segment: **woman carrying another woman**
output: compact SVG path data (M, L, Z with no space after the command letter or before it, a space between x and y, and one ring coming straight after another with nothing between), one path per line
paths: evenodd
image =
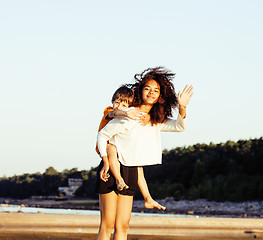
M116 146L121 167L122 177L129 188L122 191L115 190L111 185L116 183L112 180L113 176L103 175L99 184L105 184L109 190L100 193L100 204L101 220L98 238L100 240L110 239L112 232L114 228L114 240L122 240L127 239L127 235L132 208L133 198L136 191L137 185L139 185L144 197L150 196L146 182L138 179L138 174L143 175L143 170L142 166L158 164L161 164L162 153L160 131L171 132L180 132L185 130L186 107L190 100L193 94L193 87L186 86L183 91L178 93L178 98L176 96L172 80L175 74L161 67L147 69L140 74L135 75L135 84L131 85L134 92L134 106L144 112L150 115L150 123L144 127L137 121L125 117L121 118L115 118L108 123L98 134L98 147L103 160L107 160L107 153L106 149L108 140L112 144ZM172 112L177 106L179 109L179 114L176 120L170 119Z

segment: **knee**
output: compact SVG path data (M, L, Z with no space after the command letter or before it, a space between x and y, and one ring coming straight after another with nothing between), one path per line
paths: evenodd
M116 149L115 145L108 143L106 147L107 153L111 153L112 152L116 153L117 150Z
M129 223L125 223L121 222L123 223L117 223L116 226L116 231L127 232L129 228Z
M113 225L115 224L107 223L105 224L101 224L100 228L100 232L103 232L107 234L111 234L113 231L115 226Z

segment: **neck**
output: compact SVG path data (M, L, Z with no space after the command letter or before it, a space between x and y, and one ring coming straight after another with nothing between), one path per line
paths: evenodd
M142 104L139 108L140 110L146 113L149 113L152 107L152 105L148 105Z

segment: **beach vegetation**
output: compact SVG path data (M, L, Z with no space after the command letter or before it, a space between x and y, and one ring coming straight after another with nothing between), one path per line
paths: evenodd
M145 176L152 196L156 199L160 199L171 197L177 200L184 199L200 199L200 198L217 201L236 201L263 200L263 137L255 139L241 140L236 142L230 141L223 143L196 144L191 146L179 147L169 150L165 149L163 152L163 164L159 165L144 167ZM58 187L67 186L69 178L79 178L83 179L83 183L75 193L75 197L85 197L91 199L98 199L98 195L95 191L97 168L98 167L80 171L76 168L69 169L59 172L51 166L43 173L24 174L24 175L0 178L0 197L24 199L33 196L59 196ZM138 190L135 198L141 199L142 197Z

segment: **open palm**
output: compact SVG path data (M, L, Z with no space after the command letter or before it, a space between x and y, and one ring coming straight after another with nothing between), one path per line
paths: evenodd
M178 97L178 104L183 107L186 107L190 100L193 94L193 87L192 85L188 87L188 85L186 85L182 92L182 94L179 90Z

